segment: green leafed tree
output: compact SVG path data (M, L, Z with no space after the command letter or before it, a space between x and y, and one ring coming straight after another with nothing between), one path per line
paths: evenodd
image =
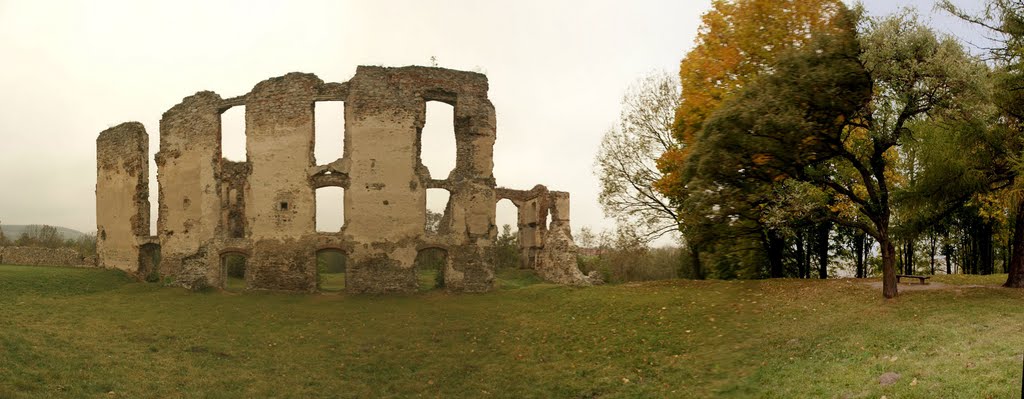
M976 16L956 7L949 0L940 3L944 9L965 20L986 28L996 44L987 48L993 62L996 66L993 76L993 104L997 107L996 132L1002 131L1004 137L1019 138L1024 131L1024 2L1017 0L986 0L983 12ZM1021 149L1018 141L1007 140L1008 145L1002 153L992 159L996 166L1009 163L1011 167L1002 171L1009 182L1003 194L1013 218L1012 224L1011 253L1007 268L1008 276L1005 287L1024 288L1024 184L1019 178L1024 172L1024 166L1020 162Z
M895 165L899 147L914 136L914 122L936 117L959 118L965 111L960 105L963 98L980 95L986 70L980 62L968 56L954 39L940 37L917 21L916 15L908 11L883 19L862 19L860 10L842 10L834 20L835 28L816 33L814 40L780 58L770 72L762 75L721 106L705 123L688 172L731 188L759 181L781 181L793 179L835 197L828 215L832 221L863 231L880 243L883 263L883 295L888 298L896 296L896 256L892 234L893 191L897 188Z
M781 277L787 274L782 257L787 248L784 232L767 227L762 220L762 207L768 202L774 189L771 183L749 181L745 184L726 187L711 179L689 173L692 155L701 144L700 133L708 119L722 104L763 73L770 72L779 57L793 49L805 47L816 31L832 29L834 16L846 7L838 0L717 0L703 17L695 46L680 62L681 97L673 119L673 136L679 144L660 155L658 166L663 175L655 184L658 191L670 199L680 217L680 229L689 251L688 262L693 277ZM815 220L800 221L812 230ZM721 265L728 269L718 274Z

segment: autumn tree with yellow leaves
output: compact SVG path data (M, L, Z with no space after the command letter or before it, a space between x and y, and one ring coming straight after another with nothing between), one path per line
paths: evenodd
M775 63L726 99L703 123L684 165L684 178L699 178L718 190L791 180L800 182L804 190L816 190L837 200L828 206L828 217L834 222L862 231L876 240L881 247L884 297L891 298L897 296L893 226L894 166L900 147L914 136L915 122L937 118L957 119L971 114L962 105L977 102L961 100L981 94L986 67L968 55L954 39L940 37L917 21L914 13L906 12L882 19L864 19L859 11L841 8L825 30L812 32L810 41L781 55Z
M732 259L723 262L710 260L717 264L758 263L760 258L766 258L769 264L765 276L784 277L782 257L784 243L781 231L764 226L762 212L774 190L771 184L755 184L721 193L717 184L686 174L687 162L690 155L700 144L697 140L705 122L723 102L757 76L769 70L780 56L790 50L807 46L814 32L834 29L830 21L844 6L841 1L827 0L793 1L751 0L723 1L712 2L712 9L703 16L695 46L680 63L681 88L679 105L676 109L672 132L677 144L663 153L656 163L663 176L654 184L660 193L671 199L678 211L680 227L690 253L689 262L696 275L703 275L701 252L727 252ZM737 273L727 273L721 277L757 277L749 271ZM827 257L828 245L817 244L820 259ZM800 276L805 277L807 261L799 261ZM753 253L740 259L735 258L737 252ZM805 256L797 254L796 258L803 260ZM827 231L821 234L827 239Z

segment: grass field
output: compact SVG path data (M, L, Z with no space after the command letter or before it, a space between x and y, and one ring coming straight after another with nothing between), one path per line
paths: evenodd
M668 281L578 289L544 284L520 270L502 275L499 291L481 295L449 295L437 290L403 297L214 292L200 293L130 281L118 272L86 269L0 266L0 398L81 398L444 397L630 398L637 397L847 397L851 398L1018 397L1024 339L1024 292L976 285L998 285L1001 276L936 278L946 286L926 291L906 291L895 301L882 301L879 290L853 280L807 281ZM885 372L898 372L902 377L892 386L879 386L878 377Z

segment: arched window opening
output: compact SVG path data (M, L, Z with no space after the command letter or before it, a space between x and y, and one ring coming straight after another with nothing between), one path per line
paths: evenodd
M519 216L518 209L512 201L507 199L501 199L496 206L496 222L498 230L497 235L491 249L493 253L494 264L497 269L512 269L520 267L520 257L518 227Z
M518 225L519 221L519 209L510 199L501 199L496 203L495 222L499 235L504 231L504 226L508 225L511 233L516 233L519 229Z

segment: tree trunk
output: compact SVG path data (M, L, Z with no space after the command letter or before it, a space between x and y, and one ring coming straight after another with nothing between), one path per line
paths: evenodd
M952 247L951 245L948 252L944 252L944 256L946 267L946 274L948 275L952 274L953 262L952 251Z
M1024 288L1024 200L1018 202L1014 221L1013 242L1011 256L1008 269L1008 278L1004 285L1005 287L1016 288Z
M904 274L911 275L915 274L914 259L915 251L915 238L908 238L905 244L903 253L904 255L903 266L904 264Z
M962 240L963 242L961 254L960 269L962 274L975 274L976 266L976 244L977 240L975 238L977 235L976 228L969 226L965 228Z
M883 296L888 299L895 298L898 294L898 290L896 282L896 251L888 235L888 231L883 229L880 233L878 241L881 249L883 265Z
M803 265L804 266L802 278L809 279L811 274L811 260L813 252L813 231L809 228L805 235Z
M818 273L820 279L827 279L828 275L827 268L829 258L828 257L829 241L828 241L832 226L830 222L824 222L818 225L816 237L817 241L816 245L818 262Z
M943 234L943 242L942 253L944 257L946 268L946 275L952 274L953 263L953 257L954 253L953 246L949 241L949 235L948 231Z
M805 263L805 259L804 255L805 251L804 246L804 236L802 230L798 228L796 234L795 240L796 246L796 257L798 273L798 278L804 278Z
M901 241L897 241L894 245L896 252L896 269L898 272L898 274L906 274L906 244Z
M862 233L855 233L853 246L854 246L855 259L856 265L856 278L863 278L866 276L865 269L864 249L865 245L865 234L861 232Z
M993 226L991 222L985 221L982 226L982 233L980 237L981 274L986 275L993 274L994 270L993 233Z
M1013 236L1016 230L1010 232L1010 233L1005 246L1004 255L1003 268L1002 273L1009 273L1010 258L1012 254L1013 240Z
M690 253L693 271L693 275L694 279L701 280L705 279L703 272L700 259L699 248L695 245L690 244Z
M930 274L935 275L935 268L937 248L937 239L936 234L933 232L929 234L929 245L930 267Z
M783 236L774 230L762 231L762 238L765 249L769 259L769 278L780 278L784 277L783 253L785 246L785 241Z
M864 240L864 252L863 259L864 269L863 274L864 278L868 278L871 274L868 268L869 263L870 265L871 253L874 244L872 237L865 235Z

